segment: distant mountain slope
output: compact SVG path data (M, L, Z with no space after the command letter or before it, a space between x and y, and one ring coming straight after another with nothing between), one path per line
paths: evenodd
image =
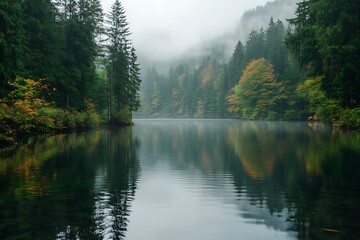
M276 0L274 1L270 1L263 6L259 6L253 9L246 11L240 18L239 23L232 32L224 33L215 38L202 43L203 44L194 47L184 54L185 58L189 58L195 59L199 57L201 58L210 56L220 61L227 61L233 52L236 44L240 39L244 44L247 40L249 33L253 30L258 30L262 28L266 29L269 23L270 18L273 17L275 21L279 19L283 22L286 27L287 23L286 19L293 18L295 15L295 11L297 6L296 3L303 0Z
M296 3L303 0L273 0L275 1L270 1L263 6L259 6L253 9L247 10L241 17L239 14L239 22L237 26L234 26L234 30L230 32L219 33L218 37L211 39L193 47L186 51L181 55L174 59L170 59L164 62L160 61L156 62L152 61L147 61L143 58L141 63L144 70L155 66L161 72L166 72L172 66L180 64L194 65L199 64L203 61L203 59L209 56L221 62L227 62L232 54L238 41L246 42L249 34L253 30L259 30L262 26L265 30L269 23L270 18L273 17L275 21L279 19L286 25L286 19L294 17L296 8L297 7Z
M295 12L297 5L295 4L303 0L274 0L276 1L271 1L267 3L263 6L259 6L254 9L249 10L244 13L240 20L239 24L236 29L234 33L234 37L242 41L246 41L249 33L253 30L257 30L261 28L265 28L268 26L269 20L272 16L276 20L278 19L284 22L286 26L286 19L292 18L295 16Z

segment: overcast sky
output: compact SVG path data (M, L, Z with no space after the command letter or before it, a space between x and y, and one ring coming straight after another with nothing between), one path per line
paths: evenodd
M195 45L203 41L222 34L228 31L233 30L244 12L259 5L264 5L268 0L122 0L121 2L125 9L127 18L129 23L133 41L139 55L150 57L156 59L166 59L168 56L173 57L183 52L190 47ZM111 6L115 0L102 0L105 12L108 12Z

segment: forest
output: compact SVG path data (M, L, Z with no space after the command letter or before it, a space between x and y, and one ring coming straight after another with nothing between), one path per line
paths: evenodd
M104 14L100 0L18 0L8 1L0 0L0 144L12 143L16 137L36 133L44 133L76 129L86 129L96 127L102 123L121 124L131 124L132 111L137 110L139 106L140 70L135 49L130 38L130 31L124 8L119 0L115 0L108 14Z
M283 21L270 18L267 27L254 30L249 34L246 42L238 42L229 61L224 61L213 55L209 55L203 59L201 64L188 64L184 62L175 65L165 74L154 68L149 68L144 77L141 93L142 107L136 116L143 117L209 118L235 118L251 120L306 120L330 122L334 127L360 129L360 97L358 93L360 86L359 58L360 50L360 3L355 0L346 1L324 0L307 0L298 2L294 18Z
M360 71L358 67L360 63L360 3L356 0L307 0L297 3L294 17L283 21L271 16L266 27L254 29L249 33L245 41L238 41L231 56L224 58L225 54L216 49L198 62L180 62L172 66L168 72L162 72L153 67L141 72L136 51L132 43L130 29L124 8L119 0L115 0L109 12L105 14L99 0L18 0L8 1L0 0L0 144L14 143L16 138L23 135L92 128L104 123L123 125L130 124L134 112L136 117L205 118L234 118L250 120L305 120L330 122L334 127L360 129ZM243 20L252 21L266 12L262 7L244 13ZM272 5L282 6L279 0Z

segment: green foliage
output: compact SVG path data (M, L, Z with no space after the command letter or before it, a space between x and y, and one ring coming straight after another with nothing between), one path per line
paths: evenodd
M132 119L132 113L128 106L119 111L115 112L109 122L110 124L115 125L120 125L118 126L127 125L131 125Z
M339 128L358 129L359 131L360 127L360 108L352 108L354 109L344 108L346 109L341 109L341 112L338 120L333 123L334 126Z
M327 121L333 123L333 127L344 128L355 128L360 129L360 108L353 108L353 109L341 107L340 101L328 98L325 93L322 89L322 86L324 79L323 75L318 77L310 78L298 86L297 90L303 97L309 101L309 105L307 108L312 115L308 119L314 120L318 120Z
M0 1L0 98L2 98L2 112L7 111L1 117L3 133L16 129L16 134L27 134L31 132L45 132L66 129L97 127L100 120L97 112L104 113L109 108L109 116L113 107L110 100L117 100L116 113L128 107L131 112L139 108L140 67L137 61L137 55L128 38L129 32L125 16L125 12L119 0L115 2L112 14L113 23L108 22L108 31L109 41L105 42L105 46L110 54L102 58L103 62L96 61L100 54L104 56L104 47L98 39L99 34L104 35L104 14L99 0L24 0ZM94 104L89 107L89 102L85 99L95 99ZM121 25L116 23L120 19ZM16 76L21 76L14 81ZM31 79L42 79L35 81Z
M53 120L49 114L50 111L46 110L51 107L51 104L45 101L42 92L45 91L49 92L50 91L47 85L43 83L44 80L35 81L31 79L18 78L13 82L9 83L13 89L4 100L4 103L8 104L9 108L9 115L12 117L5 122L12 122L14 126L20 134L25 134L31 132L42 132L51 129L55 128Z
M246 58L247 62L263 57L266 55L266 38L264 30L261 27L260 31L256 31L254 30L249 34L249 38L247 42L246 43Z
M251 61L246 68L240 80L238 85L235 86L233 96L228 98L229 104L233 105L232 109L238 111L239 117L245 119L260 119L275 120L279 119L282 113L281 104L284 99L283 90L285 89L276 80L273 66L263 58Z
M0 97L4 97L8 89L7 82L14 79L17 75L23 73L24 67L24 49L25 33L23 27L24 21L23 17L23 13L21 5L22 1L18 0L6 1L2 0L0 3L0 72Z
M303 97L309 101L309 105L307 108L313 116L309 116L316 119L314 120L320 119L318 120L332 121L336 120L339 113L338 104L335 100L327 98L324 92L321 88L323 81L324 77L317 77L308 79L303 83L298 86L297 90Z
M63 130L82 129L86 129L98 127L100 123L100 117L95 110L95 105L88 100L85 101L85 110L81 111L77 111L68 109L58 109L53 103L45 101L44 98L43 92L50 93L49 86L44 83L44 78L37 81L30 79L16 78L16 80L10 84L13 89L4 99L0 99L0 144L4 144L14 142L15 137L22 135L27 135L31 133L45 133Z
M304 99L296 93L296 86L302 77L296 64L296 60L288 52L284 43L285 30L282 22L271 19L266 30L252 31L246 44L238 42L228 64L221 63L216 59L208 57L199 66L191 67L184 65L179 65L171 69L166 77L161 75L153 68L149 70L145 77L142 94L144 108L141 109L139 116L164 117L190 117L213 118L223 118L238 117L239 106L234 94L235 88L244 72L246 65L255 58L264 58L272 65L277 84L281 90L281 96L273 96L267 90L258 94L263 96L263 100L259 101L259 109L271 108L267 111L255 111L253 106L248 105L243 111L251 114L245 118L278 119L306 119L307 115L301 110ZM253 95L257 95L254 90Z
M360 41L359 20L360 3L356 0L343 1L327 0L308 0L298 4L298 8L296 12L296 17L289 22L294 26L294 30L290 33L287 39L287 43L295 53L301 64L309 70L310 76L323 75L324 79L322 87L328 97L339 100L342 107L356 108L360 106L360 95L357 93L360 88L360 72L358 68L359 64L360 50Z
M106 67L108 79L109 91L108 98L109 96L109 118L119 118L112 113L113 109L117 113L128 107L133 111L137 110L140 106L139 96L138 92L140 88L140 68L137 62L137 57L135 49L131 46L131 42L129 39L130 32L126 18L125 11L120 1L116 0L112 7L107 19L107 23L106 34L108 38L107 53L106 57L107 61ZM112 106L114 101L115 108Z

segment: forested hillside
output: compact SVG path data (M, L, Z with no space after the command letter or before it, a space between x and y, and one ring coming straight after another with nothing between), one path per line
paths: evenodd
M230 118L273 120L318 120L331 122L334 126L360 128L360 103L359 99L360 79L359 73L360 35L359 27L360 19L360 3L354 0L346 1L307 0L296 4L295 17L290 19L285 23L274 18L269 18L267 27L254 30L249 34L245 42L238 42L229 61L225 62L218 59L214 55L210 55L198 65L179 64L171 68L168 74L160 74L155 68L149 69L144 78L142 96L142 110L138 113L140 117L163 117Z
M1 0L0 6L0 142L6 142L14 136L35 132L45 132L68 129L93 127L100 123L101 118L118 123L123 123L131 121L131 112L138 109L140 103L138 93L140 85L140 71L135 50L131 43L130 32L124 9L119 0L115 1L109 13L105 15L99 0L19 0L7 1Z
M278 119L282 118L286 115L288 119L299 119L307 115L298 111L296 117L289 113L300 99L296 99L296 103L290 103L290 101L285 101L286 95L294 98L293 89L287 93L284 92L284 85L289 86L295 86L301 78L295 60L291 55L284 42L286 30L282 21L278 20L270 19L267 29L254 30L250 34L247 41L243 43L239 41L235 48L232 56L228 62L224 63L213 57L206 58L201 65L197 66L179 65L172 68L167 76L162 76L153 68L147 72L143 85L144 89L142 102L143 104L142 110L144 115L171 117L219 118L230 117L238 117L235 105L235 100L233 94L236 86L239 82L247 65L254 60L262 58L267 59L263 64L273 64L268 70L273 76L273 80L282 86L277 89L281 95L281 106L277 102L277 114L273 114L271 119ZM251 82L254 87L252 93L247 94L259 96L259 92L263 87L259 78L259 82ZM269 119L268 116L262 116L262 119ZM254 116L250 117L248 118L258 118Z

